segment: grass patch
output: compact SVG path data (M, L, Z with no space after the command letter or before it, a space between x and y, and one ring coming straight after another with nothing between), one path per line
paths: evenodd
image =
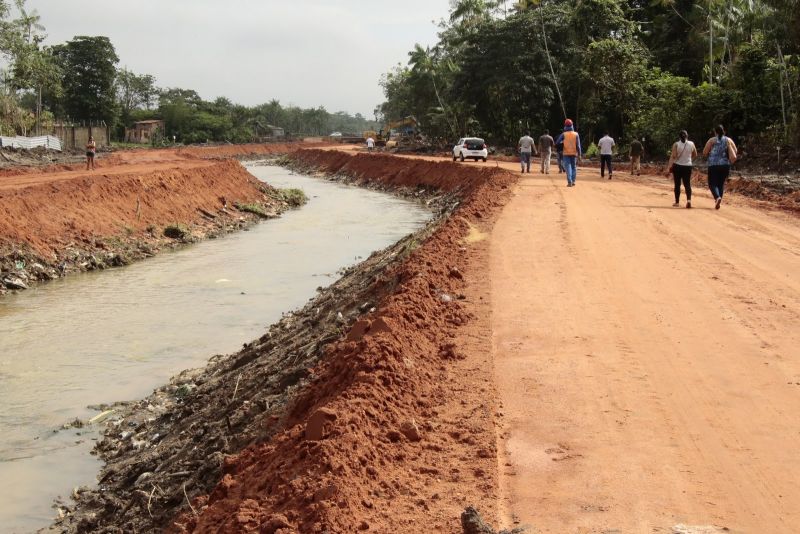
M292 188L285 188L283 189L277 189L278 193L283 201L287 202L292 207L299 207L307 203L308 198L302 189Z
M239 211L251 213L263 218L273 218L275 215L267 212L262 205L255 203L246 204L238 203L234 203L235 206Z

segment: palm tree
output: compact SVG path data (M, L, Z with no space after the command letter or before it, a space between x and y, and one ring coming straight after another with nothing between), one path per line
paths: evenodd
M436 81L436 74L439 66L429 46L423 49L421 45L416 43L413 51L409 53L410 58L411 72L425 76L430 76L435 95L442 110L453 135L458 136L457 131L448 114L447 108L442 100Z
M26 12L25 5L26 0L15 0L15 4L20 14L19 18L16 22L22 29L25 42L29 44L35 42L39 43L43 40L43 36L39 35L38 32L42 32L46 29L40 22L41 18L36 9L30 12Z
M480 22L489 18L493 9L497 7L497 2L482 0L457 0L451 3L453 10L450 15L450 22L454 24L461 24L468 27L474 26Z

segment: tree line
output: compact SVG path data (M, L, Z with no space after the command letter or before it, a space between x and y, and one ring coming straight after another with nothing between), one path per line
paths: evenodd
M77 36L65 43L45 47L45 30L36 11L28 11L24 0L0 0L0 54L6 61L8 67L0 72L0 133L27 135L48 133L56 122L105 122L117 140L124 140L125 128L140 120L161 119L165 121L164 139L185 143L212 142L246 142L270 134L269 125L281 127L290 135L326 135L334 131L355 133L374 128L376 123L358 114L352 115L342 111L331 113L323 107L305 108L283 105L275 98L261 105L249 107L234 103L223 97L210 101L204 100L195 90L180 88L159 88L155 76L139 74L119 66L120 60L110 39L104 36Z
M586 139L597 139L607 130L624 142L643 137L649 149L665 155L680 130L687 129L693 138L703 140L714 125L721 122L747 147L800 146L800 0L577 0L573 2L554 0L491 1L487 0L453 0L449 18L439 23L438 43L431 47L414 46L407 64L398 64L381 78L386 101L377 109L389 120L414 114L429 138L451 141L466 134L482 136L500 144L513 144L522 132L559 131L566 117L572 118Z

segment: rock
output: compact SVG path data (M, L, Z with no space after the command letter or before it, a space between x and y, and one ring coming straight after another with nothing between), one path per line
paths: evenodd
M365 333L369 330L371 325L370 321L366 320L359 320L352 326L346 337L346 341L358 341L362 339Z
M2 283L9 289L22 290L28 289L28 285L20 278L15 276L7 276L2 279Z
M451 268L449 272L449 276L452 278L457 278L455 279L463 280L463 274L456 268Z
M449 294L443 293L439 297L442 302L447 303L452 302L453 298Z
M494 529L485 523L476 509L469 505L461 515L461 519L462 529L464 534L495 534Z
M389 323L382 317L374 319L371 324L368 332L372 335L384 332L391 333L393 330Z
M188 233L187 229L179 225L170 225L165 228L163 232L164 236L174 239L182 239L186 237Z
M387 434L388 439L393 443L397 443L401 440L403 435L399 432L395 430L390 430Z
M337 413L328 408L323 407L315 411L309 418L306 424L305 436L306 440L313 441L318 441L324 439L330 432L333 423L337 417Z
M401 426L400 431L407 439L413 442L420 441L421 437L420 431L415 421L413 419L409 421L403 422Z
M339 489L335 484L328 484L323 487L316 490L314 494L313 500L318 503L324 501L330 501L334 499L338 493Z
M344 317L342 313L341 312L337 312L336 318L336 322L340 324L344 324L346 322Z

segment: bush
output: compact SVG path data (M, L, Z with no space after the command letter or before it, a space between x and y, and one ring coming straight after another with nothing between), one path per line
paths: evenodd
M593 141L589 146L584 152L583 156L589 158L597 157L599 154L599 150L597 146Z
M696 90L687 78L679 77L656 70L646 83L639 113L634 118L629 132L633 134L631 138L645 137L651 154L666 154L682 129L689 129L690 125L697 122L691 113L696 95ZM624 142L631 141L627 138Z
M299 207L307 203L308 199L304 192L300 189L294 188L287 188L283 189L279 189L280 197L292 207Z

